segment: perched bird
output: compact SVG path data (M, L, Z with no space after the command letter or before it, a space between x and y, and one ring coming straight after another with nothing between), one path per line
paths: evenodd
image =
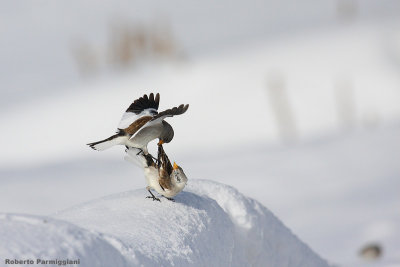
M116 134L104 140L87 144L93 149L102 151L116 145L124 145L128 148L132 147L139 149L139 153L143 152L146 156L148 153L147 146L149 142L159 137L160 144L168 143L173 139L174 131L171 125L164 120L165 118L183 114L187 111L189 105L181 105L158 113L160 96L157 92L155 98L153 92L149 96L145 95L134 101L128 108L124 114L119 124Z
M152 198L154 200L160 201L160 199L154 196L150 189L152 189L169 200L174 201L172 198L182 191L188 180L182 168L175 163L172 165L161 144L158 144L158 163L153 162L153 158L150 154L146 155L137 153L137 149L133 148L127 150L127 155L125 159L141 166L144 170L145 177L148 184L146 188L150 194L147 198Z

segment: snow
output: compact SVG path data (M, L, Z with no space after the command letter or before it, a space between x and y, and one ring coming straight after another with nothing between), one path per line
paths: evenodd
M246 197L230 186L207 180L192 180L186 191L175 197L175 202L162 198L162 202L156 202L146 198L147 190L141 189L115 194L95 200L61 211L50 217L0 213L0 259L5 260L36 260L79 261L79 266L87 267L106 266L206 266L210 264L216 266L296 266L321 267L329 265L302 242L267 209L258 202Z
M118 243L118 241L104 235L86 230L75 225L48 217L28 215L0 213L0 252L1 264L6 264L5 259L14 260L33 260L36 265L38 260L57 260L61 263L66 260L75 261L79 260L80 264L74 266L102 266L106 267L113 266L132 266L133 261L128 261L110 242ZM20 266L25 266L30 264L21 264ZM59 265L57 261L53 266Z
M219 266L328 266L326 262L318 256L294 235L268 210L255 200L246 197L230 186L207 180L190 180L187 190L175 197L176 203L162 198L161 204L145 198L148 193L143 189L116 194L86 203L57 213L56 218L71 222L81 227L103 233L120 240L139 263L148 266L164 266L168 265L181 266L193 265L198 266L205 266L211 264Z
M400 170L398 162L400 155L400 124L384 125L372 130L363 130L331 135L290 146L275 146L259 143L230 147L223 150L213 150L211 154L203 154L197 150L184 155L168 152L172 144L164 146L170 158L183 167L189 179L189 188L193 179L206 178L234 186L244 194L255 199L267 207L295 233L315 251L324 258L341 266L365 266L356 253L365 245L372 242L381 244L384 252L383 258L371 266L384 266L400 262L398 251L400 236L400 217L397 211L400 207L400 201L398 191ZM5 212L15 212L48 215L65 208L103 196L137 188L145 188L143 171L122 159L124 154L120 150L114 160L104 160L102 154L90 150L92 156L88 158L78 158L74 160L18 169L7 169L0 171L2 185L0 189L0 211ZM218 194L214 194L213 198L218 199Z
M173 125L176 135L173 142L165 147L172 160L183 166L191 182L195 178L205 178L231 185L266 206L315 251L324 258L340 266L365 266L356 253L368 243L379 243L384 250L382 258L368 265L382 267L399 265L400 215L399 181L400 135L399 75L400 41L399 0L336 1L306 0L301 5L294 1L228 1L215 3L209 0L199 2L174 0L167 3L144 1L110 3L106 1L56 2L44 0L39 4L11 2L3 3L0 13L2 43L0 88L0 212L47 215L82 202L131 189L145 187L143 172L122 161L123 148L115 148L103 153L92 151L84 144L102 139L113 133L122 114L134 98L153 91L161 93L161 109L188 102L191 106L185 115L167 120ZM184 57L171 62L153 59L121 72L106 64L109 28L126 22L134 26L156 27L161 24L170 26ZM282 145L277 142L281 139L268 85L274 78L281 79L285 86L294 123L293 143ZM70 48L81 41L91 45L100 62L97 74L80 79ZM347 115L339 106L337 87L352 88L353 107ZM345 21L338 18L339 3L353 3L358 10L350 20Z

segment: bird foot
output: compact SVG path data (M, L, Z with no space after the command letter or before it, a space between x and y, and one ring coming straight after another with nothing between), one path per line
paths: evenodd
M172 198L164 197L167 199L173 202L174 202L176 201Z
M129 150L129 149L133 148L138 150L139 152L136 153L136 157L137 156L140 154L141 154L145 155L143 150L139 148L134 147L124 146L126 147L125 152L128 152Z
M156 161L157 163L158 161L158 159L150 154L149 153L145 154L147 153L143 153L145 152L141 149L137 149L140 150L136 155L142 154L144 157L150 157Z
M148 196L145 198L150 198L154 200L152 201L157 201L161 202L161 200L153 195L152 196Z

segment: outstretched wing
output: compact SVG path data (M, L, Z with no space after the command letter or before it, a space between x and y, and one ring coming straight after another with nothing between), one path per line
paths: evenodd
M149 96L145 95L135 100L128 108L123 115L121 120L118 126L119 129L124 129L130 126L134 122L138 119L145 116L149 116L153 117L153 116L158 114L157 110L159 106L160 96L158 92L155 97L152 92Z
M186 105L182 104L178 107L176 107L169 109L168 109L153 116L151 122L160 121L161 121L167 117L171 117L176 115L180 115L186 112L189 107L189 104Z
M184 113L185 113L189 106L190 105L183 105L183 104L178 107L173 107L175 108L168 109L153 116L152 116L150 120L146 117L147 123L146 123L139 128L137 129L142 129L153 126L157 124L162 124L164 119L167 117L171 117L176 115L180 115ZM145 118L144 116L143 119Z
M130 105L126 111L126 112L130 112L134 113L138 115L139 114L143 111L147 109L153 109L157 111L158 110L160 97L159 93L158 92L154 98L154 93L151 93L148 97L146 94L138 99L137 99Z
M151 116L144 115L144 116L137 118L134 122L130 124L127 128L123 129L123 132L129 134L129 135L133 135L137 132L145 125L150 121L151 121L153 117Z

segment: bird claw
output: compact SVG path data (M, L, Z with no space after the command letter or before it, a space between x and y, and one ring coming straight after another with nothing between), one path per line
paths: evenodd
M167 199L173 202L174 202L176 201L172 198L164 197Z
M162 201L158 198L154 196L148 196L145 198L150 198L154 200L152 201L157 201L161 202Z

